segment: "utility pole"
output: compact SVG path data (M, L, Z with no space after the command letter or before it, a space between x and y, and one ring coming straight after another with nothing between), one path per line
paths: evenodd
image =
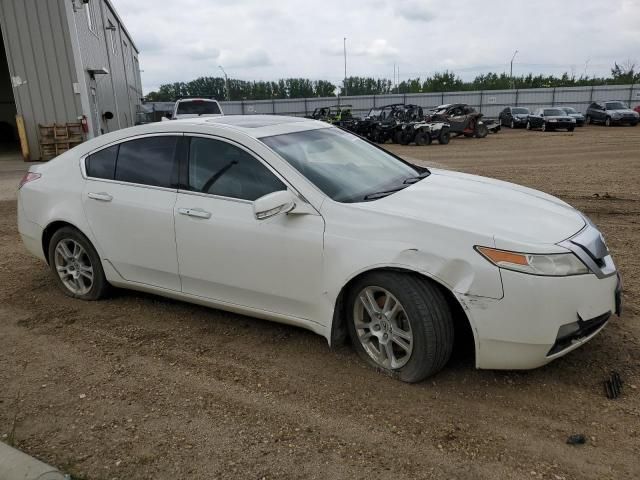
M225 79L225 86L227 101L230 101L230 93L229 86L228 77L225 70L224 69L220 64L219 67L222 72L223 72Z
M511 89L514 89L515 85L514 86L513 73L513 62L518 52L518 50L515 50L510 63L510 73Z
M343 40L344 60L344 78L343 89L344 91L343 96L347 96L347 65L346 44L346 37L344 37Z

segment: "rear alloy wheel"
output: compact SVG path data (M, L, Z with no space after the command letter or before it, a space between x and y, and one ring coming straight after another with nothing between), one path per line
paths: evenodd
M416 135L414 140L417 146L423 146L430 145L432 140L430 135L428 132L420 131L416 134Z
M605 126L610 127L612 124L611 119L610 117L606 117L605 122Z
M58 283L64 293L72 297L87 300L96 300L104 296L109 289L109 285L105 277L99 257L94 248L86 237L74 228L64 227L54 233L49 245L48 257L50 266L56 276Z
M348 304L350 309L348 323L351 339L360 356L370 365L406 382L418 382L442 369L447 362L452 352L454 335L452 318L446 300L438 288L427 281L412 274L393 272L373 272L358 280L351 290Z

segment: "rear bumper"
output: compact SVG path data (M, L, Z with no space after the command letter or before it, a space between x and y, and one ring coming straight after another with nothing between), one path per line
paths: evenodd
M18 224L18 230L22 241L27 250L33 255L46 262L42 246L42 240L43 228L39 225L27 219L21 202L18 200L17 216Z
M542 277L501 270L505 296L500 300L463 296L459 298L469 316L476 335L476 367L484 369L530 369L544 365L586 343L603 329L612 313L621 311L620 279L616 274L600 279L593 274L568 277Z

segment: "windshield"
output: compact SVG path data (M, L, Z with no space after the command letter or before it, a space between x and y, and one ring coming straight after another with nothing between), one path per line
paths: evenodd
M381 114L382 110L380 109L371 109L369 112L368 116L371 117L378 116Z
M370 144L357 136L335 128L324 128L262 138L260 140L275 151L322 191L335 201L347 203L364 201L375 198L373 194L397 190L410 185L404 181L429 172L418 167L412 167L381 149Z
M606 105L606 109L609 110L618 110L627 109L628 107L621 102L607 102Z
M564 112L558 109L544 109L544 115L547 116L564 116L565 114Z
M577 113L575 109L570 107L566 107L562 109L568 114L575 114Z
M512 108L512 114L529 114L529 110L526 108Z
M182 101L178 102L177 115L187 114L200 115L220 114L221 112L217 102L201 100L191 100L189 101Z

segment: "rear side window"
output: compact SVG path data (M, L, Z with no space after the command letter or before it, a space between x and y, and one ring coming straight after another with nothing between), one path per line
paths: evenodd
M117 158L119 145L115 145L99 151L87 157L86 164L86 171L88 176L90 177L114 180L116 161Z
M178 136L154 136L128 141L120 144L117 159L115 173L115 180L133 183L170 188L174 186L177 169L175 158Z
M285 184L281 181L265 166L261 162L245 151L231 144L217 140L193 137L190 144L188 181L190 190L204 193L253 201L269 193L286 189Z

